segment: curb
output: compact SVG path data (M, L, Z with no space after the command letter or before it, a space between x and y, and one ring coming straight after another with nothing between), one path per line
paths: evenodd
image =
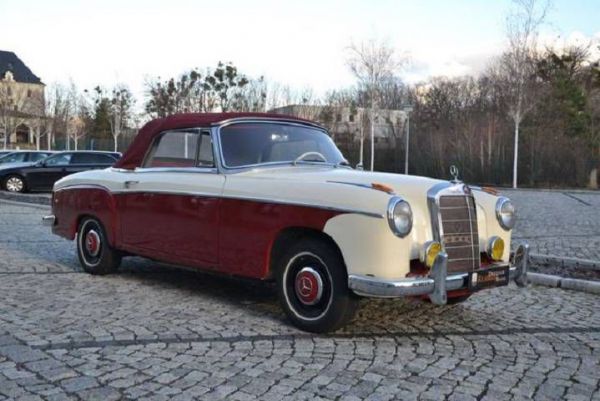
M549 255L534 254L530 254L529 259L530 263L541 264L557 264L562 267L576 267L593 270L600 270L600 261L589 260L585 259L575 258L561 257Z
M51 203L51 198L47 196L35 194L14 194L3 191L0 191L0 200L4 200L24 203L28 203L49 206Z
M530 283L538 285L572 290L600 295L600 282L580 279L565 278L558 276L528 272L527 277Z

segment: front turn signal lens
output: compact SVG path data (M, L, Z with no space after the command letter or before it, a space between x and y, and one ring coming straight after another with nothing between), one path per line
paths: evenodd
M442 246L439 242L435 241L430 241L424 244L421 256L421 260L427 267L431 268L433 265L437 256L442 250Z
M504 253L505 243L500 237L494 236L489 240L487 251L488 255L492 260L497 261L501 260Z

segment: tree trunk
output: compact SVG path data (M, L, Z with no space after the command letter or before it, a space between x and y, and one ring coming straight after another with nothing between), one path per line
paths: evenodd
M118 144L118 136L113 136L114 140L114 151L117 152Z
M513 188L517 189L518 176L517 178L518 168L518 151L519 131L520 121L519 119L515 119L515 123L514 144L514 149L513 172Z

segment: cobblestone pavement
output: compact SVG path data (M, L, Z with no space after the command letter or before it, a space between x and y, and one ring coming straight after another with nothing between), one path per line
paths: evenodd
M273 287L263 284L223 278L171 268L138 258L125 259L121 273L98 278L80 272L72 243L51 235L40 223L46 207L16 205L0 201L0 399L54 400L73 399L98 400L139 399L317 400L321 399L368 400L523 400L527 399L600 400L600 297L556 288L533 287L523 290L510 286L476 294L463 304L440 307L414 300L363 300L359 315L349 327L329 336L317 336L300 332L287 323L276 302Z
M518 218L513 237L515 239L527 239L531 246L531 252L546 255L594 260L600 260L600 191L545 191L523 190L501 190L502 194L507 196L513 200L517 208Z

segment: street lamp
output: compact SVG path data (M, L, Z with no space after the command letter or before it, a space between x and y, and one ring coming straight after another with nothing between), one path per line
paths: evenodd
M408 174L409 158L409 149L410 127L410 114L413 110L413 107L409 105L409 106L404 107L403 111L406 113L406 136L405 157L405 174Z

